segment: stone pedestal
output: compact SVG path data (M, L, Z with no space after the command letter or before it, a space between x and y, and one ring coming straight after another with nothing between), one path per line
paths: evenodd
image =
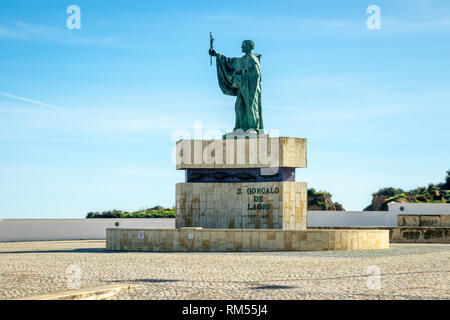
M219 228L224 229L271 229L306 230L307 200L306 182L284 182L261 182L205 183L177 183L176 188L177 207L176 228L187 227Z
M307 187L305 182L295 182L295 168L306 168L306 139L281 137L272 139L264 135L247 139L205 140L182 140L177 142L177 169L186 171L185 182L176 184L176 229L141 229L107 228L107 249L132 251L219 252L333 250L360 250L389 248L389 230L306 230L307 222Z
M182 140L177 142L177 169L186 170L186 182L176 184L176 227L195 227L229 229L269 229L306 230L307 202L307 188L305 182L295 182L295 167L306 167L306 139L281 137L273 138L264 136L255 138L222 140Z

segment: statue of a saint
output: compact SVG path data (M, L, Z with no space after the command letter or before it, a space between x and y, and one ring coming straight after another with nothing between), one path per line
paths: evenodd
M261 105L261 82L260 61L261 55L252 53L254 46L253 40L245 40L242 44L242 51L245 55L239 58L229 58L216 52L213 48L209 50L209 54L216 57L216 63L219 86L224 94L237 97L235 104L236 122L234 131L240 129L247 134L258 134L263 133L263 123Z

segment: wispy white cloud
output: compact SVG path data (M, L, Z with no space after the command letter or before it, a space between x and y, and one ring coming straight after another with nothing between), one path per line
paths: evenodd
M205 16L204 19L210 23L228 23L234 27L229 29L229 33L242 33L242 30L255 36L272 36L290 38L309 36L339 35L352 37L357 36L364 36L371 31L366 28L366 20L368 16L364 15L364 11L362 11L361 17L357 19L351 18L339 19L341 18L317 18L295 17L283 17L277 16L261 18L263 17L240 15L225 13ZM420 18L404 15L400 18L398 14L390 16L386 14L382 11L382 26L381 33L383 37L388 36L396 36L402 34L413 32L432 32L450 33L450 19L448 15L425 11Z
M339 109L335 111L316 109L312 108L298 107L286 105L268 105L264 108L271 110L283 110L292 112L290 116L286 121L291 121L295 122L300 120L305 121L317 121L318 118L323 122L346 121L352 121L366 119L372 119L375 117L381 117L399 115L404 114L404 112L409 110L409 107L405 105L387 105L367 108L365 101L361 101L361 104ZM360 111L364 109L364 113Z
M1 92L0 90L0 95L3 96L14 99L42 106L54 109L57 109L58 107L54 105L50 104L40 101L28 98L10 94L5 92Z
M0 25L0 39L30 41L34 40L43 41L49 41L71 45L102 45L111 44L115 41L115 37L109 37L105 36L94 38L83 37L76 33L64 28L65 27L57 28L40 24L32 24L22 21L3 21Z
M389 32L402 33L409 32L432 31L437 31L450 32L450 18L446 17L441 17L422 19L418 19L414 17L410 17L410 19L406 19L392 18L386 17L388 18L382 18L382 28L388 30Z
M18 100L16 104L6 103L0 103L0 116L8 117L8 122L0 128L0 138L4 139L19 136L33 138L44 137L44 140L61 141L67 140L88 141L94 138L99 139L119 141L142 141L157 140L164 136L169 142L173 131L186 131L193 135L194 131L193 125L195 121L204 120L191 113L179 113L174 117L174 113L153 110L167 110L167 107L154 105L152 110L120 109L113 107L84 107L84 106L60 108L25 108L19 101L38 103L42 102L21 97L13 96ZM202 126L204 131L212 128L225 128L223 133L227 131L224 123L210 121Z
M228 29L228 34L238 34L242 35L243 29L245 34L250 34L254 36L261 37L293 38L302 37L306 35L319 35L334 34L344 32L349 35L355 32L360 32L361 28L364 24L364 20L359 21L347 19L315 19L307 18L285 17L273 16L264 18L253 16L241 16L233 14L222 14L220 15L210 15L203 18L209 23L226 23L234 27Z
M160 169L162 168L154 169L149 169L148 167L144 168L134 167L125 167L121 168L115 168L114 172L110 173L126 177L136 177L154 179L177 179L180 175L182 176L183 174L175 170L169 169ZM168 158L171 155L167 155Z

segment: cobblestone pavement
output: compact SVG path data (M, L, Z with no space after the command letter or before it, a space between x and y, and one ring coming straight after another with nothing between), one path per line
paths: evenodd
M0 299L42 294L67 289L68 267L72 265L80 266L81 274L81 288L124 282L133 282L137 287L113 297L117 299L450 299L450 244L391 244L391 248L386 250L354 251L251 253L151 253L111 252L105 250L105 241L51 241L45 242L0 243ZM378 289L376 278L368 276L375 274L378 267L381 274Z

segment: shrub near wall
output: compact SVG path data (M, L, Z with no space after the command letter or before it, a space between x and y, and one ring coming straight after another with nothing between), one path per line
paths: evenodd
M383 188L372 194L372 203L363 210L366 211L388 211L388 203L392 202L407 203L450 203L450 170L446 172L447 175L444 182L436 184L431 183L426 187L420 187L407 191L393 187Z
M112 210L100 212L89 212L85 218L175 218L176 214L175 209L171 208L166 208L159 206L154 207L149 209L132 212L130 212L119 210Z

